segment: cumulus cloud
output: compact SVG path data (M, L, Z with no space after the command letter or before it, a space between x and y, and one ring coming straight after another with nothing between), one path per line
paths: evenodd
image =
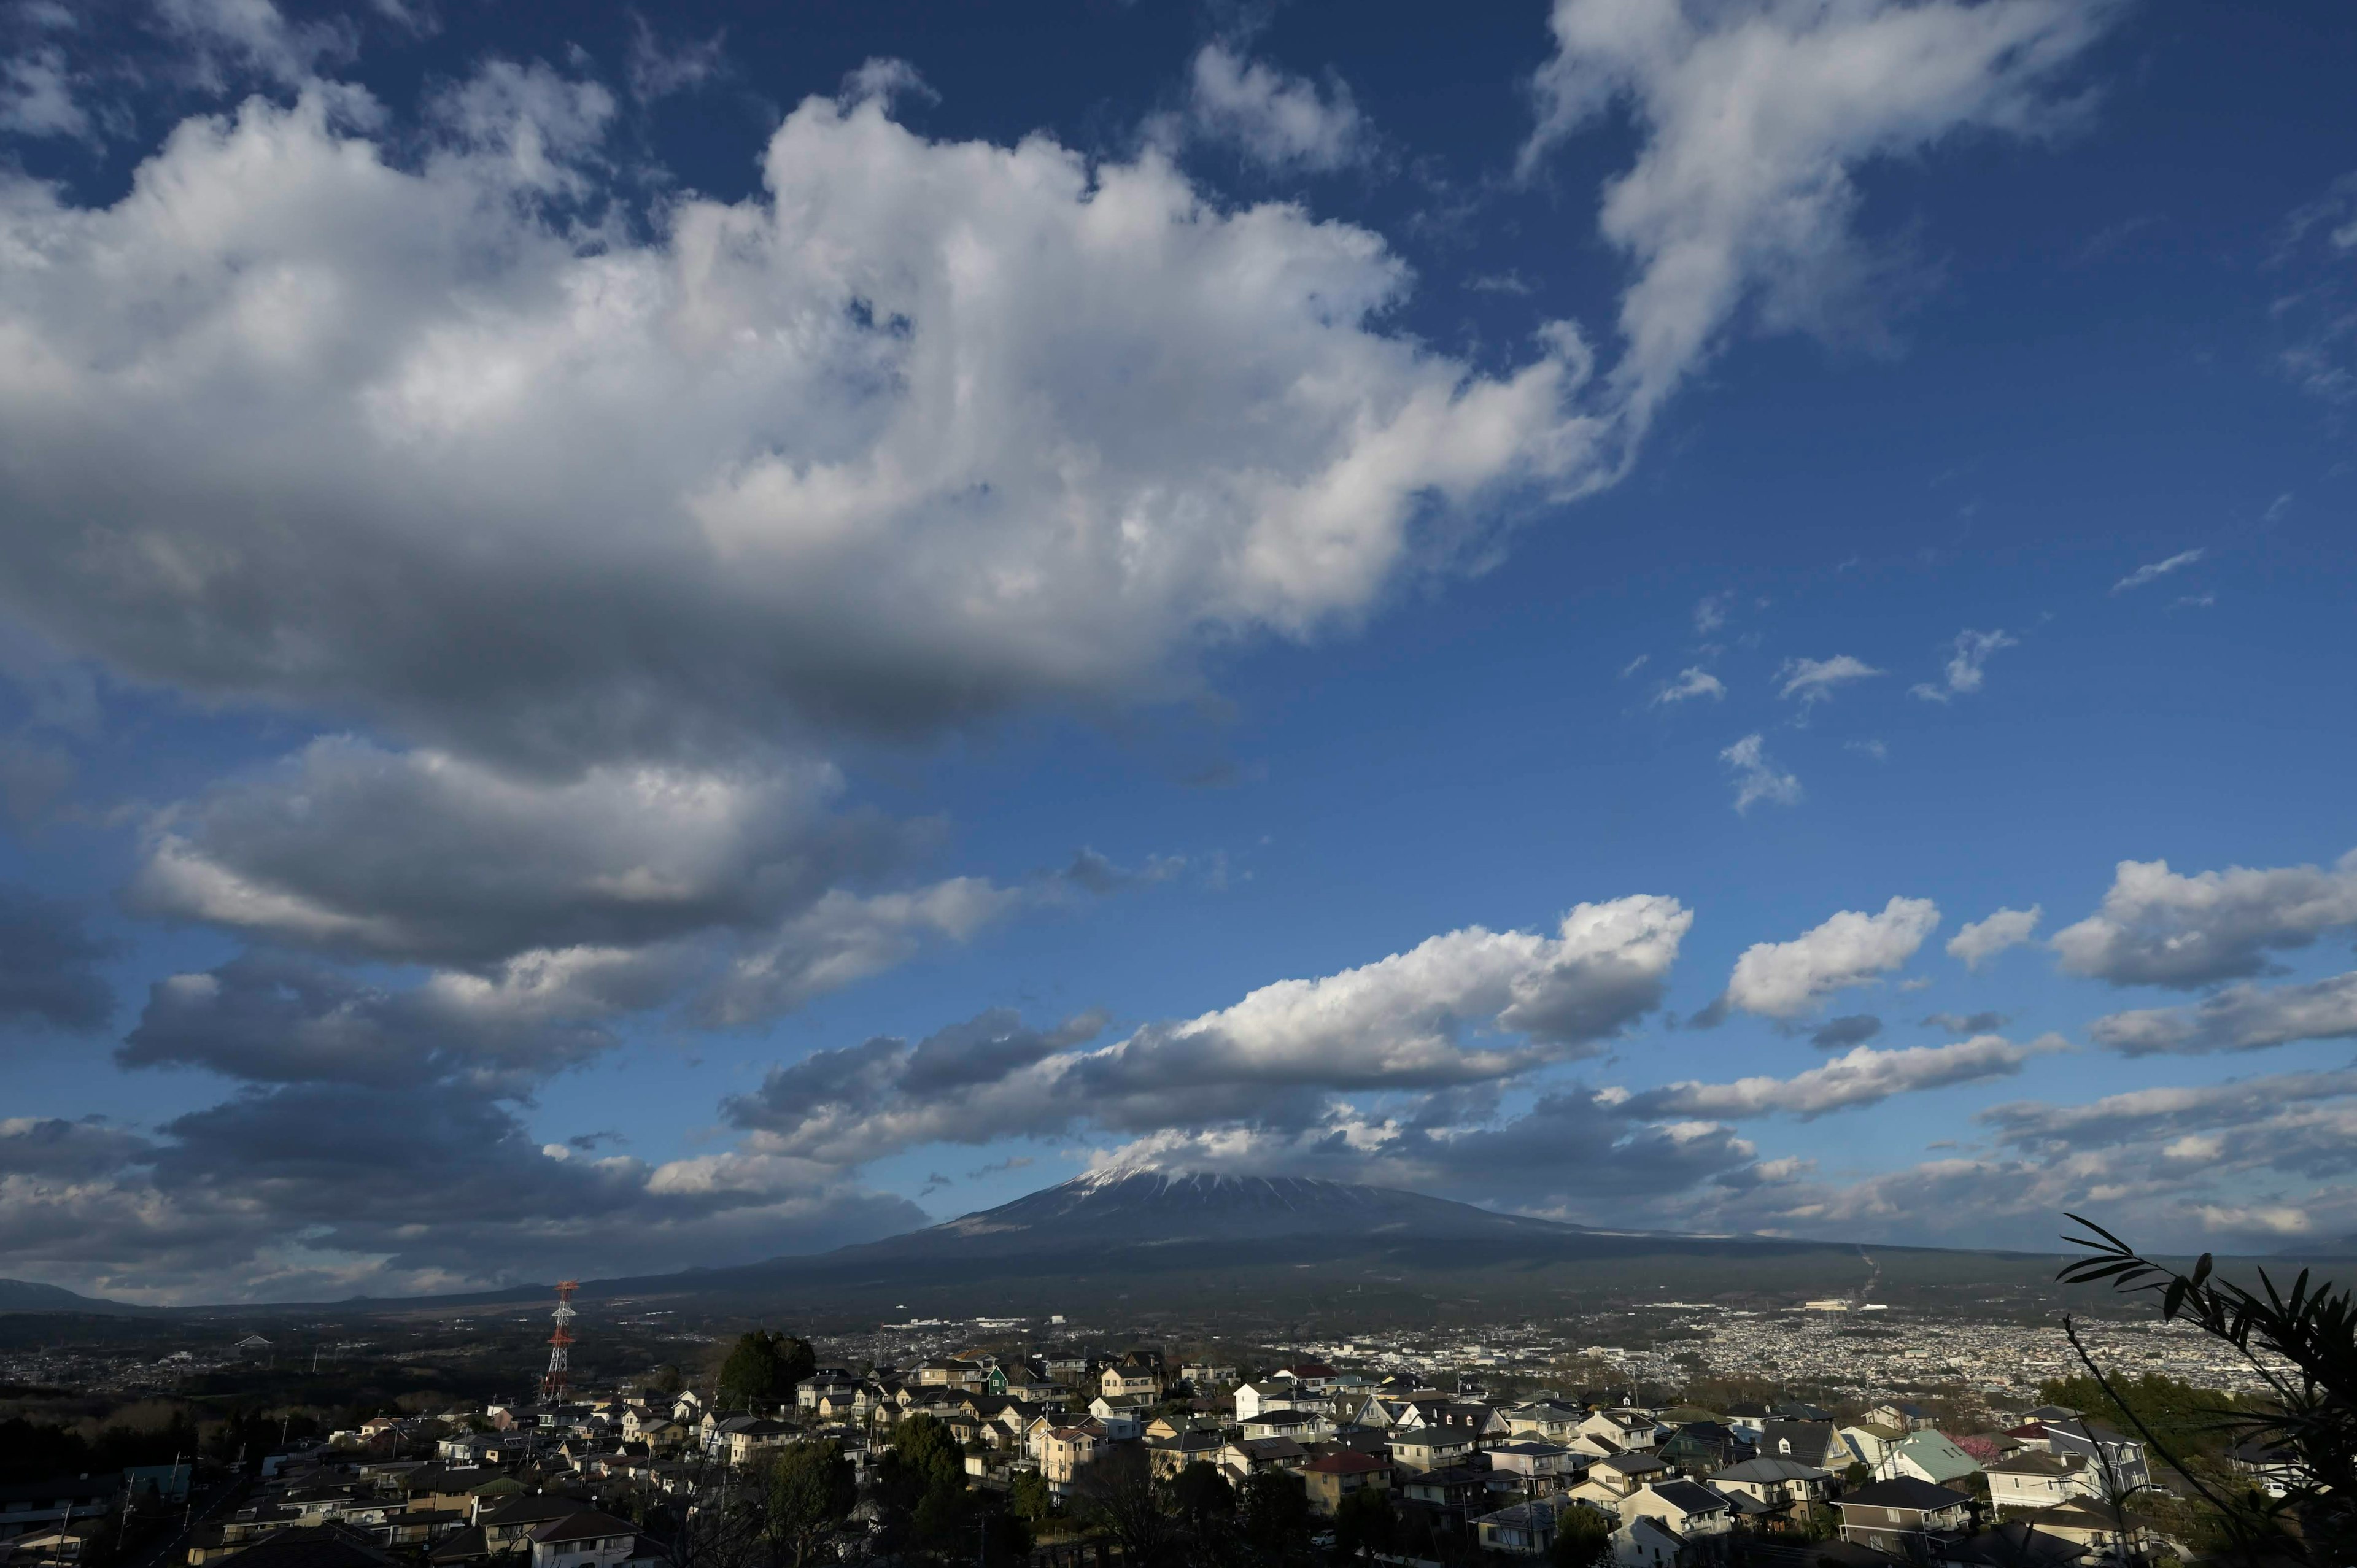
M1764 1016L1789 1020L1808 1013L1831 993L1868 983L1904 965L1936 927L1941 917L1933 901L1893 897L1878 914L1843 910L1790 942L1752 944L1738 958L1725 996L1730 1005Z
M77 94L77 81L62 49L53 44L16 50L0 67L0 132L23 136L80 138L91 133L91 121Z
M2029 941L2042 915L2042 906L2034 905L2027 909L2001 908L1981 920L1964 924L1944 946L1947 953L1975 970L1997 954Z
M2176 554L2160 561L2143 564L2114 585L2110 592L2115 595L2145 585L2183 567L2196 564L2205 557L2206 550L2195 548Z
M1552 935L1467 927L1356 970L1262 986L1229 1007L1185 1020L1148 1025L1107 1046L1081 1046L1103 1023L1092 1016L1069 1022L1060 1032L1030 1031L1011 1015L991 1013L915 1046L890 1037L821 1053L772 1071L759 1090L729 1101L725 1114L757 1135L753 1146L848 1165L934 1139L974 1144L1006 1135L1049 1135L1081 1125L1132 1133L1221 1122L1302 1126L1324 1117L1332 1096L1357 1091L1428 1090L1499 1082L1545 1064L1587 1055L1658 1005L1692 914L1673 899L1642 896L1574 908ZM927 1070L926 1062L966 1064Z
M1739 814L1747 814L1750 807L1760 800L1787 805L1796 804L1802 797L1802 788L1796 776L1780 771L1765 752L1763 736L1756 733L1744 736L1721 751L1720 759L1735 771L1737 788L1735 808Z
M1198 137L1232 145L1245 157L1276 172L1328 173L1366 159L1373 150L1372 132L1345 83L1336 78L1320 84L1243 54L1226 43L1216 40L1202 47L1191 64L1188 105L1189 128Z
M1990 656L2003 649L2018 646L2018 640L2001 629L1985 632L1968 629L1959 632L1939 682L1919 682L1910 688L1910 694L1921 699L1947 703L1957 696L1979 692L1985 682L1984 666Z
M90 934L78 910L25 888L0 884L0 1020L79 1032L103 1027L113 1014L113 993L99 966L115 950L111 944Z
M2146 984L2186 988L2259 975L2270 967L2269 952L2306 947L2327 932L2357 927L2357 850L2327 869L2311 865L2273 868L2231 867L2188 876L2171 871L2166 861L2122 862L2096 913L2054 935L2050 943L2064 972L2123 985Z
M1491 377L1382 327L1409 275L1374 234L1281 205L1220 209L1157 154L1098 165L1041 135L1012 146L929 141L892 122L879 100L804 102L769 143L762 194L734 204L683 199L645 242L559 217L601 188L602 91L539 69L488 70L442 94L414 164L395 163L339 88L183 124L112 206L85 209L21 179L0 195L0 326L14 346L0 374L0 496L14 527L0 596L68 646L190 692L370 715L425 745L569 775L600 763L727 753L810 729L912 732L1036 701L1174 691L1194 646L1246 633L1305 637L1364 613L1402 574L1441 560L1487 504L1517 489L1567 494L1601 481L1598 419L1571 407L1589 359L1569 328L1549 328L1516 366Z
M2059 1036L2047 1036L2023 1045L1990 1034L1942 1046L1881 1050L1865 1045L1790 1078L1751 1077L1723 1084L1684 1081L1627 1096L1618 1103L1624 1113L1653 1120L1670 1116L1741 1119L1784 1113L1807 1121L1837 1110L1878 1103L1893 1096L2017 1074L2035 1054L2067 1048Z
M1823 660L1799 659L1789 660L1779 672L1780 696L1786 699L1798 698L1803 709L1828 699L1840 685L1886 673L1846 653Z
M1674 704L1695 698L1707 696L1716 700L1725 698L1726 687L1716 676L1698 667L1688 667L1681 671L1675 680L1663 683L1651 699L1653 705Z
M2190 1006L2126 1011L2100 1017L2088 1026L2096 1043L2132 1056L2260 1049L2301 1040L2357 1037L2357 972L2307 984L2266 988L2244 983L2230 987Z
M1991 1010L1966 1015L1946 1012L1934 1013L1924 1017L1921 1022L1927 1027L1936 1027L1955 1035L1973 1035L1993 1032L2003 1027L2008 1021L2007 1016Z
M1872 1L1839 5L1720 5L1680 0L1555 0L1550 17L1557 50L1536 76L1540 120L1522 156L1526 171L1558 142L1618 104L1626 104L1642 140L1635 165L1607 186L1600 220L1605 237L1631 258L1639 274L1621 302L1620 326L1630 348L1614 378L1640 422L1706 356L1747 304L1770 327L1830 327L1858 279L1875 270L1851 234L1858 198L1853 170L1879 159L1912 156L1967 132L2040 134L2068 113L2060 81L2066 68L2100 33L2115 7L2079 0Z

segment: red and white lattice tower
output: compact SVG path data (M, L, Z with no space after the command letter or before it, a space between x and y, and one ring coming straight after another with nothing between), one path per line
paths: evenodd
M577 1315L570 1302L578 1286L576 1281L565 1280L556 1286L558 1304L554 1314L555 1326L550 1339L551 1354L542 1384L542 1395L544 1402L562 1402L569 1386L569 1347L574 1343L569 1326Z

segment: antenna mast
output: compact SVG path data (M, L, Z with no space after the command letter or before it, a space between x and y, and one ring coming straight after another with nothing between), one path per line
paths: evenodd
M556 1326L549 1340L551 1350L548 1365L542 1382L543 1402L550 1403L561 1403L569 1387L569 1348L574 1341L569 1326L576 1316L570 1301L578 1287L577 1281L565 1280L556 1286L558 1304L553 1315Z

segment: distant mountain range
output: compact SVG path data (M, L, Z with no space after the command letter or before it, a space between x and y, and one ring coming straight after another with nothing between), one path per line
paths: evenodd
M1090 1173L998 1207L880 1240L739 1266L585 1281L583 1303L662 1300L713 1312L798 1316L813 1326L872 1322L884 1316L958 1317L1116 1312L1134 1317L1244 1311L1287 1318L1340 1311L1367 1321L1555 1309L1609 1295L1751 1296L1763 1305L1853 1294L1879 1268L1877 1298L1903 1303L1988 1301L1992 1288L2028 1299L2050 1294L2055 1255L1875 1246L1871 1262L1855 1244L1818 1240L1596 1229L1491 1210L1414 1192L1317 1179L1120 1170ZM401 1311L533 1301L548 1294L544 1285L458 1295L309 1304L301 1310ZM0 1281L0 1312L150 1312L43 1285ZM256 1317L296 1307L242 1308Z

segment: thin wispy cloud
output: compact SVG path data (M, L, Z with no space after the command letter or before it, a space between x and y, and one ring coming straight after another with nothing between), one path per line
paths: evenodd
M2207 553L2204 548L2198 547L2182 552L2160 561L2144 564L2115 583L2110 591L2115 595L2143 586L2204 559Z

